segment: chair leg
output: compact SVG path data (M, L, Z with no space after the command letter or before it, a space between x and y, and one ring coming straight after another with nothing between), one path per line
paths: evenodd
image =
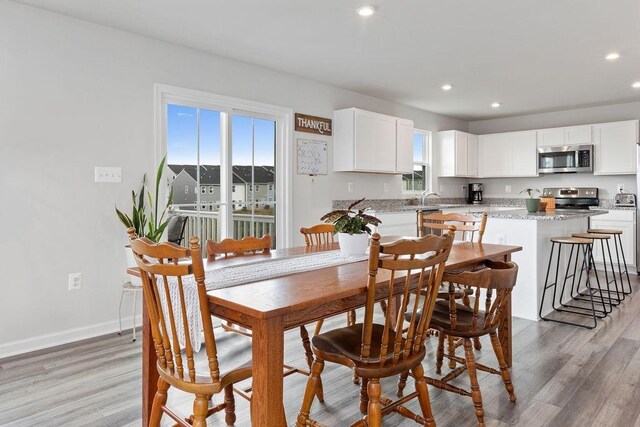
M319 379L324 367L324 361L320 359L316 358L312 364L311 371L306 387L302 405L296 420L296 426L301 427L306 427L310 411L317 388Z
M403 391L406 386L407 379L409 375L409 371L406 371L399 376L397 388L397 394L396 392L397 397L402 397L403 395Z
M482 346L479 337L475 337L474 339L473 337L473 342L475 350L481 350L482 348Z
M512 383L511 376L509 369L507 366L504 356L500 341L496 331L490 333L491 342L499 364L502 379L504 383L506 390L509 395L510 401L515 402L516 398L514 391L514 387Z
M420 363L412 370L415 380L415 387L418 394L418 398L419 402L422 412L422 414L426 421L426 426L436 426L431 407L429 395L427 386L426 382L424 378L424 369Z
M456 347L455 338L451 336L447 336L448 346L448 354L451 356L455 356ZM455 369L456 365L456 363L453 359L449 359L448 363L448 367L451 369Z
M208 411L208 407L209 397L208 395L197 394L194 402L193 409L193 427L206 427L207 424L206 419Z
M380 400L381 392L381 387L379 379L370 378L372 379L369 379L367 388L369 400L366 418L367 423L368 427L381 427L382 417L381 410L382 408Z
M300 334L302 342L305 352L306 359L309 369L311 370L314 359L313 353L311 349L308 332L305 326L303 324L300 328ZM320 402L324 402L323 391L323 387L321 377L318 380L318 386L316 390L316 394Z
M441 374L441 369L443 364L444 352L444 345L445 335L442 331L438 335L438 345L436 355L436 372L437 374Z
M347 326L353 326L356 322L356 310L352 310L347 313ZM360 379L354 371L353 374L352 378L352 382L355 384L360 384Z
M170 385L161 378L157 382L157 391L154 397L149 422L149 427L159 427L163 413L162 406L166 404L167 398L167 393Z
M236 420L235 409L235 400L234 396L233 385L231 384L226 386L224 390L225 414L225 421L227 425L234 425Z
M316 322L316 323L314 331L314 336L316 336L320 334L322 326L323 326L324 319L321 319Z
M366 414L369 400L367 388L368 386L368 378L362 378L360 390L360 404L359 408L361 413Z
M468 373L471 385L471 395L475 410L476 417L477 417L479 426L483 427L485 426L484 419L484 412L482 402L482 398L477 377L475 357L473 350L471 338L464 338L465 359Z

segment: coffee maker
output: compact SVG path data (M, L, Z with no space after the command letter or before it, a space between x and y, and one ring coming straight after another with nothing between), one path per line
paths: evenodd
M469 183L468 186L467 199L467 203L472 204L481 204L483 199L482 200L483 184L481 183Z

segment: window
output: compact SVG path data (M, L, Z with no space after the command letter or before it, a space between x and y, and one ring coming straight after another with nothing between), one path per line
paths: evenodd
M403 192L421 192L429 188L431 183L430 176L430 164L431 132L417 129L414 129L413 140L413 153L414 169L413 173L407 174L403 174L402 182L403 188Z
M273 191L273 184L268 184L268 191Z
M248 191L253 191L253 186L251 183L248 188Z
M234 192L236 192L236 187L234 184L232 187L232 192L236 193Z
M214 194L214 187L212 186L209 187L209 192L210 194Z
M255 190L257 193L260 189L260 187L257 183L255 186Z
M187 186L185 186L185 194L188 194L189 192L189 187Z
M205 186L201 186L201 194L206 194L206 188Z

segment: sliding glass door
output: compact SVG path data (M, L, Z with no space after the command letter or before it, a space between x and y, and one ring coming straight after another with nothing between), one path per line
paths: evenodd
M221 240L227 237L238 239L248 236L260 236L271 233L275 248L276 236L276 159L277 119L257 113L218 110L197 105L184 105L169 102L166 106L167 186L173 187L174 198L172 213L188 217L185 236L198 235L203 243L207 240Z

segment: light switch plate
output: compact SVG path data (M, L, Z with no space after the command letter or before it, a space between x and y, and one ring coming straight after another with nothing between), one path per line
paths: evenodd
M95 183L120 183L122 178L122 173L120 167L95 167Z

